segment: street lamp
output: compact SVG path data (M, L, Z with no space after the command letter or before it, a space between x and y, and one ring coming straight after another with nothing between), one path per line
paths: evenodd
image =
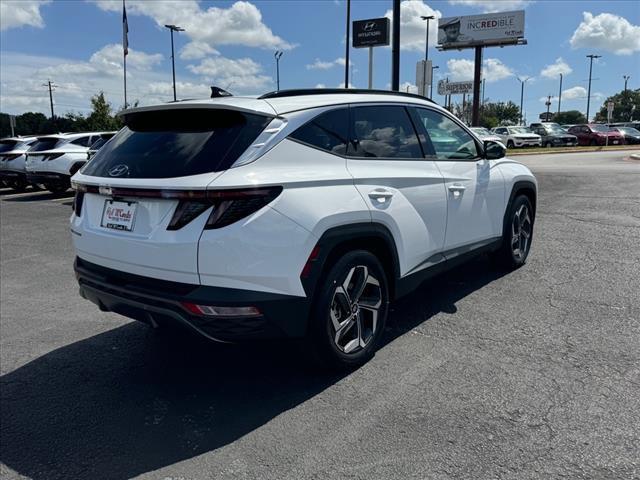
M423 20L426 20L427 24L426 30L425 63L423 75L426 81L426 71L428 59L429 37L429 25L431 20L435 19L435 16L431 15L429 16L423 16L419 17ZM422 96L426 96L426 82L423 82L423 87ZM433 79L431 79L431 84L433 83Z
M560 78L559 94L558 99L558 114L560 114L561 108L562 87L563 78L563 74L561 73L559 74Z
M589 121L590 99L591 84L592 76L592 68L593 60L601 57L600 55L596 55L590 54L585 57L590 58L590 64L589 75L588 86L587 103L587 107L586 114L587 124Z
M173 93L174 101L178 100L177 99L176 94L175 68L174 53L174 40L173 35L174 31L178 32L185 31L184 29L178 26L174 25L165 25L165 27L169 29L171 34L171 55L172 65L173 87Z
M521 91L520 112L520 124L523 125L523 106L524 88L525 82L532 78L530 77L529 77L522 79L519 77L517 77L518 81L522 82L521 83Z
M434 74L434 70L439 68L439 66L432 66L431 71L431 77L430 94L430 98L433 98L433 92Z
M277 91L281 90L280 89L279 67L279 60L283 54L283 51L276 51L274 55L276 61L277 77Z
M624 90L625 94L627 90L627 83L628 81L631 77L628 75L623 75L624 83Z

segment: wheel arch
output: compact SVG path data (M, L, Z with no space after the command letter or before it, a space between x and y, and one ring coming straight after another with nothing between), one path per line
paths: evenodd
M519 180L514 183L511 189L510 196L506 204L503 220L503 233L507 227L509 211L514 200L520 195L525 195L530 201L532 208L532 222L535 222L535 218L537 205L537 188L535 183L530 180Z
M347 252L355 250L365 250L371 252L380 260L387 275L390 298L394 298L396 282L400 275L400 267L398 254L394 239L387 227L379 223L367 222L333 227L324 232L317 243L318 251L318 257L313 261L316 267L311 269L311 274L306 278L301 278L304 290L312 301L320 280L337 260Z

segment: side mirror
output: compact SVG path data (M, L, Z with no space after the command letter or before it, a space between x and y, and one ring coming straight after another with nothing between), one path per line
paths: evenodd
M489 160L499 159L505 157L506 153L506 147L500 142L488 140L484 142L484 150L485 158Z

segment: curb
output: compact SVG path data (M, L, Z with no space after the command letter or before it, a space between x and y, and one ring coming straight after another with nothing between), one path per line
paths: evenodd
M634 153L629 156L629 159L634 160L639 160L640 162L640 153Z
M639 147L635 146L629 146L627 147L622 147L608 148L600 147L595 149L591 149L587 147L586 149L580 149L568 148L561 150L550 149L550 151L537 151L529 152L525 150L523 151L520 150L516 151L508 150L506 156L531 155L549 155L553 154L576 153L587 153L614 152L618 151L623 152L631 150L635 150ZM640 155L640 154L631 154L634 155Z

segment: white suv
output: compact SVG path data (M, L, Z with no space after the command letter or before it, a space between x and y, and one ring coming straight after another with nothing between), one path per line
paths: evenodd
M501 138L503 142L508 148L523 147L542 147L542 141L541 136L532 132L529 128L521 126L511 126L509 127L497 127L491 130L491 133Z
M0 139L0 182L18 192L24 191L28 185L26 178L25 165L26 153L35 141L35 137L15 137Z
M271 93L258 98L227 97L135 108L123 112L125 127L71 179L76 192L70 228L77 255L75 268L82 296L100 307L156 326L180 324L210 339L225 341L282 336L303 338L312 354L326 365L352 366L364 363L381 343L389 302L415 289L424 279L482 252L492 252L500 262L514 269L525 263L532 240L537 184L528 168L504 157L504 145L481 141L447 111L420 96L382 91L333 90L296 90Z
M113 132L92 132L88 133L76 133L40 136L27 153L26 171L27 179L32 185L42 185L51 192L56 193L67 190L70 186L70 179L87 161L89 147L104 135L113 134Z

